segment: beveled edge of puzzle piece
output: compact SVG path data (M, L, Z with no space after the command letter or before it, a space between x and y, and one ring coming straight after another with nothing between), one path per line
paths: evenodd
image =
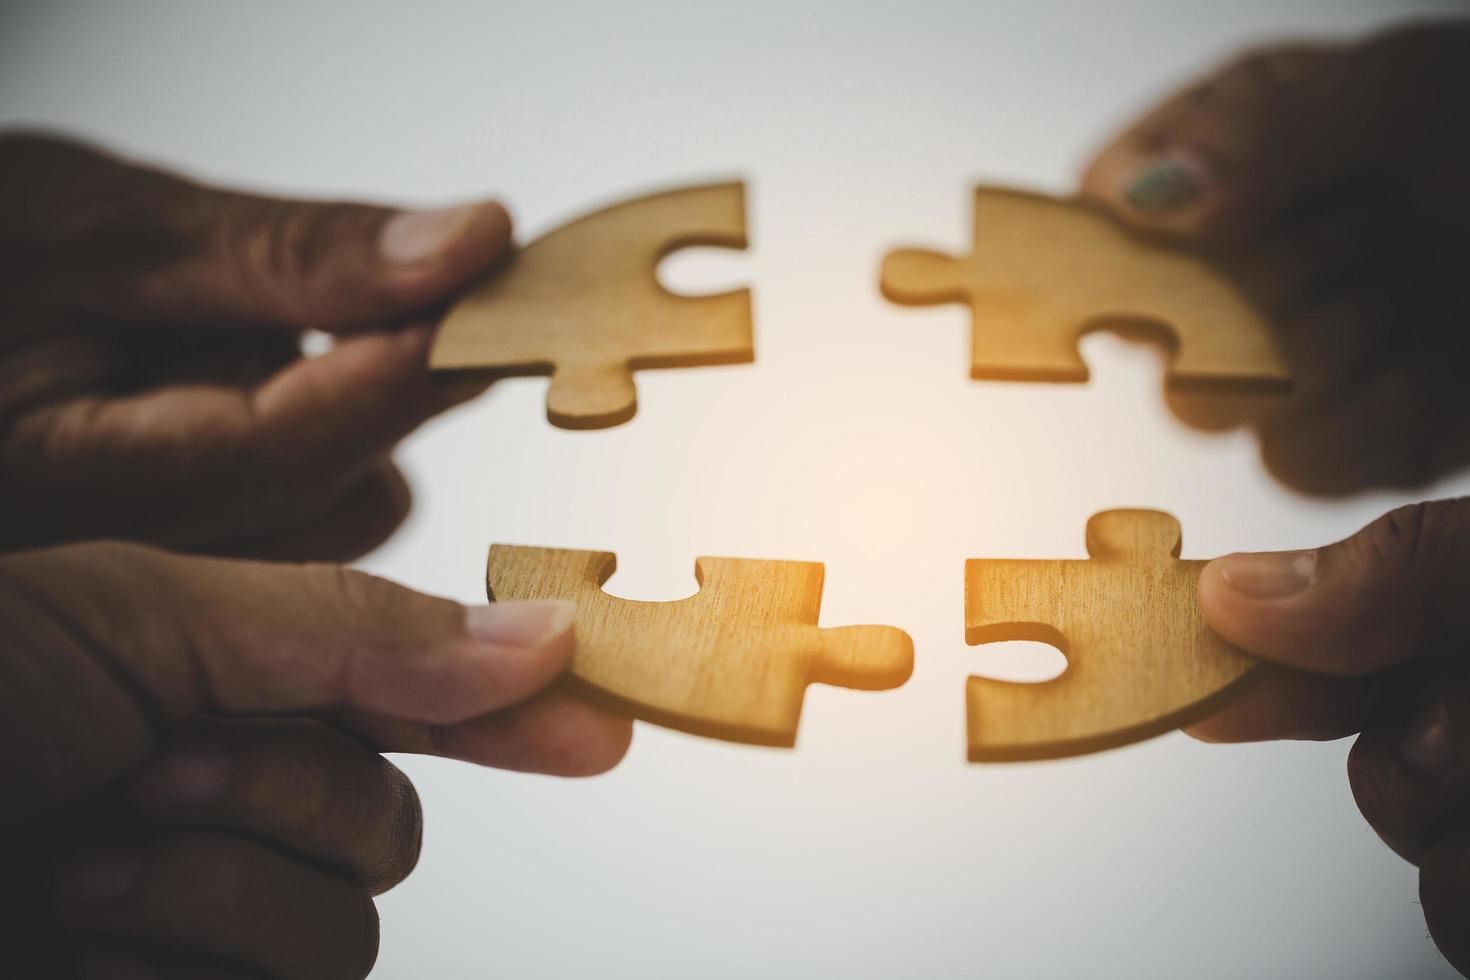
M995 685L1015 686L1009 682L972 675L967 678L965 693L967 760L972 763L1013 762L1056 760L1092 754L1138 743L1179 729L1209 717L1243 694L1266 673L1268 665L1258 662L1247 665L1238 677L1210 695L1179 710L1139 724L1101 734L1047 742L982 744L976 741L974 733L978 721L972 695L974 688ZM1060 677L1027 686L1040 688L1060 680ZM1024 635L1004 639L1031 639Z
M790 729L774 730L732 723L716 722L650 706L645 703L623 697L568 673L557 682L556 686L597 707L615 714L684 733L727 742L778 748L791 748L795 746L803 706L798 706L797 723Z

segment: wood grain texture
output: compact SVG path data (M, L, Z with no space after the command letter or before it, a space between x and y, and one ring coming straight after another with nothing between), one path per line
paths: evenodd
M1086 527L1087 560L968 560L965 571L966 640L971 645L1002 640L1036 640L1056 646L1067 657L1067 669L1055 679L1035 685L970 677L967 688L969 758L973 761L1021 760L1075 755L1130 743L1188 724L1218 709L1252 680L1258 663L1208 630L1197 605L1197 581L1205 562L1179 560L1181 537L1178 521L1166 513L1146 510L1112 510L1093 515Z
M910 676L913 659L912 641L904 631L885 626L817 627L825 569L816 563L699 557L695 567L701 591L686 599L668 602L634 601L609 595L601 588L617 567L612 553L498 545L490 549L486 586L491 600L564 598L576 602L576 649L570 671L571 682L585 695L622 713L670 727L727 740L785 746L794 745L806 685L813 682L874 691L899 686Z
M886 298L906 306L968 302L973 315L972 378L1075 383L1089 378L1077 345L1083 333L1104 327L1159 336L1174 349L1165 384L1180 391L1281 392L1290 388L1290 374L1269 325L1230 283L1198 256L1133 236L1106 215L1078 201L983 186L975 189L973 250L966 256L954 257L922 249L899 249L885 256L880 285Z
M697 245L743 248L746 244L744 189L739 182L682 188L624 202L564 224L520 250L505 267L463 298L448 312L431 349L428 366L436 371L472 370L495 377L531 374L551 374L546 413L555 426L574 429L604 428L628 421L636 412L636 394L631 372L637 369L749 362L754 358L749 290L699 297L681 297L665 291L655 278L659 261L674 250Z

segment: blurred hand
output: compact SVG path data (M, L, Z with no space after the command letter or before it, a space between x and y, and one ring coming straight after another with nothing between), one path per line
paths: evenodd
M0 549L113 536L221 553L346 559L369 550L401 523L409 504L407 486L387 457L397 440L468 392L437 387L424 369L430 329L421 318L501 257L510 236L507 214L494 202L435 212L401 212L360 204L278 200L213 189L60 141L31 136L0 136L0 515ZM340 339L323 357L302 358L299 339L307 328L333 332Z
M1282 481L1314 493L1345 493L1373 485L1419 485L1470 460L1470 202L1470 21L1411 27L1355 45L1280 45L1253 51L1175 94L1116 137L1087 168L1082 190L1134 228L1197 244L1215 257L1277 324L1297 385L1290 402L1258 421L1265 463ZM1209 400L1175 397L1175 409L1202 422L1210 413Z
M274 978L308 980L363 977L376 956L377 920L370 897L407 876L417 858L422 820L413 787L378 751L430 753L508 769L569 775L594 774L615 765L628 747L631 725L545 687L564 669L572 650L571 608L562 602L508 603L470 609L346 569L179 556L129 544L84 544L0 557L0 830L0 916L9 937L0 956L0 975L19 976Z
M1420 868L1420 897L1430 931L1442 952L1458 970L1470 976L1470 696L1470 502L1470 498L1407 507L1392 512L1345 541L1315 551L1233 555L1210 562L1200 578L1200 600L1208 622L1223 638L1284 667L1266 676L1223 712L1191 731L1206 740L1333 739L1361 731L1349 758L1349 778L1360 810L1389 846Z

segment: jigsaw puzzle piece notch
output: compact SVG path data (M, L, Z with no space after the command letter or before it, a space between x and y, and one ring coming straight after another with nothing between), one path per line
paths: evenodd
M1111 510L1094 515L1086 526L1087 560L972 559L965 564L966 641L972 644L1006 640L1035 640L1053 645L1067 658L1067 670L1052 680L1028 685L972 676L966 684L970 761L1002 761L1055 758L1112 748L1165 732L1211 713L1243 689L1256 674L1257 663L1208 629L1197 606L1197 580L1204 561L1180 559L1180 525L1170 514L1145 510Z
M1127 336L1161 340L1170 354L1164 382L1171 391L1248 393L1281 392L1290 389L1290 374L1268 323L1248 304L1236 288L1197 254L1130 234L1108 216L1082 201L982 186L974 191L972 247L967 255L955 257L917 248L902 248L885 256L879 281L885 297L903 305L967 302L972 314L971 378L1066 383L1087 381L1090 374L1077 346L1084 334L1104 328Z
M565 598L577 601L577 647L570 672L571 683L588 697L612 709L670 727L736 741L788 746L794 743L806 686L814 681L873 691L903 684L912 671L912 642L903 631L879 625L824 629L818 626L824 571L819 563L700 557L694 567L700 590L686 599L651 603L610 596L602 588L616 566L612 554L494 545L487 564L487 591L499 598Z
M744 185L735 182L683 188L622 202L564 224L519 250L505 267L459 301L445 317L430 352L429 365L435 371L470 370L495 378L550 373L546 415L558 428L600 429L628 421L637 411L634 369L741 363L753 360L750 293L746 289L690 298L667 292L657 280L657 264L670 253L692 246L746 247Z

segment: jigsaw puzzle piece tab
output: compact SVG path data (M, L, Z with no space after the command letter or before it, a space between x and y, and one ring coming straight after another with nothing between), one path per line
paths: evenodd
M910 676L913 659L912 641L904 631L884 626L817 627L825 569L817 563L700 557L695 564L700 591L688 598L670 602L647 602L613 597L601 589L617 567L612 553L499 545L492 546L487 566L487 590L492 600L566 598L577 603L577 647L569 675L578 689L618 711L669 727L728 740L786 746L794 744L806 686L815 682L871 691L898 687Z
M1132 235L1106 215L1082 202L982 186L975 190L973 246L969 255L955 257L920 249L898 249L885 258L880 279L883 295L904 306L965 302L972 308L972 378L1079 383L1090 376L1077 346L1085 332L1109 327L1161 336L1174 353L1165 376L1169 388L1185 391L1286 391L1291 377L1269 325L1232 284L1199 256Z
M558 427L578 429L609 427L627 421L637 412L633 370L747 362L753 359L750 293L747 289L694 298L667 293L656 279L657 264L670 253L696 245L736 248L746 247L744 187L737 182L683 188L620 203L556 228L516 253L508 265L463 298L447 314L431 349L428 366L437 371L472 370L498 377L549 373L548 418Z
M970 761L1004 761L1069 756L1127 744L1186 725L1215 711L1249 683L1257 663L1208 629L1197 606L1197 581L1205 561L1180 561L1181 530L1174 517L1156 510L1112 510L1093 515L1086 528L1088 560L968 560L965 579L966 641L972 645L1003 640L1034 640L1057 646L1067 659L1067 669L1055 679L1037 684L1008 683L972 676L967 683L968 740Z

